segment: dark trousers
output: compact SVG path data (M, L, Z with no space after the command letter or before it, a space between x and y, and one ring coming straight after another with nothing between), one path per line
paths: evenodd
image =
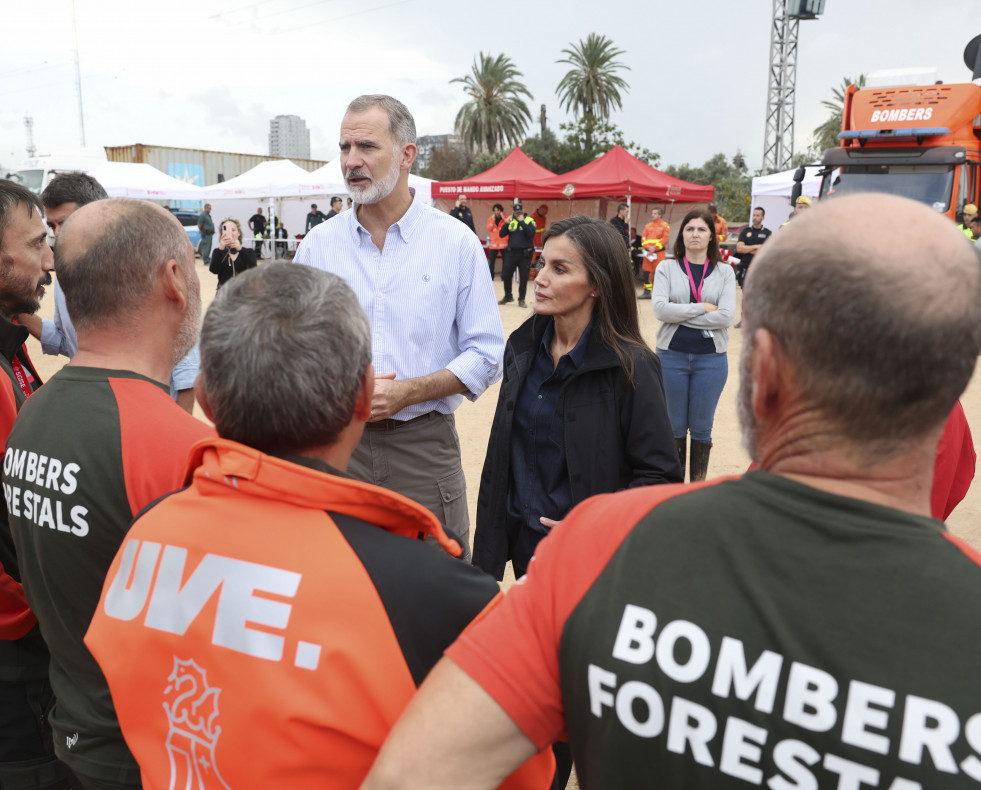
M262 258L262 251L263 241L256 240L254 244L254 249L257 261Z
M488 255L488 260L491 279L493 281L494 277L496 261L499 255L502 257L502 263L505 258L504 250L500 249L490 249ZM502 277L503 275L503 268L502 270Z
M524 301L526 294L529 276L533 248L507 248L504 253L504 261L502 273L505 298L512 298L512 280L516 269L519 274L519 285L518 300Z

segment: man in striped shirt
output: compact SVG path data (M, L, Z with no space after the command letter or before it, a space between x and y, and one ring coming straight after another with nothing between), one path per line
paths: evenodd
M384 95L366 95L352 101L342 121L340 140L342 168L348 189L355 200L354 210L313 228L301 246L294 261L340 275L354 289L371 325L373 366L377 372L370 419L349 464L349 472L360 479L397 491L430 509L464 548L463 559L470 560L466 489L453 413L465 397L473 401L500 377L504 336L484 253L476 236L456 219L414 200L407 178L416 153L414 118L400 101Z

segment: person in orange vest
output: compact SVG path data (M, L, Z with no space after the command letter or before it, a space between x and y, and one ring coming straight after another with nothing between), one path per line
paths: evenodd
M106 676L124 736L140 766L144 789L288 787L297 790L356 788L367 773L384 738L428 672L456 637L500 593L492 578L456 558L463 550L428 509L400 494L350 477L345 470L372 411L374 377L371 328L353 290L339 277L311 267L273 262L232 279L219 293L205 317L201 335L202 370L195 391L203 411L215 424L219 436L198 442L190 451L183 489L151 506L134 522L109 571L85 641ZM512 788L548 788L554 763L549 749L514 776ZM272 386L253 387L254 375Z
M486 225L488 237L488 259L491 278L493 282L496 261L499 255L501 257L503 266L504 252L507 246L507 239L501 237L499 230L506 222L503 206L497 202L492 208L492 215L488 217Z
M644 252L643 271L647 273L644 285L644 289L639 298L650 300L654 272L657 266L665 257L670 235L670 225L663 218L663 208L654 205L651 209L651 222L646 224L642 235L642 245Z
M532 217L536 225L536 229L534 239L534 248L536 251L532 259L536 261L539 253L543 246L544 232L546 228L546 219L548 211L548 204L541 204L536 210Z
M718 213L716 204L710 203L707 208L712 217L715 227L715 231L720 245L724 244L728 236L728 228L727 221Z

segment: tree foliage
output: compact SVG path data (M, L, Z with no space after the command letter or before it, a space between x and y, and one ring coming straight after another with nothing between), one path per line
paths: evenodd
M832 98L824 100L821 103L830 113L827 119L820 125L813 130L813 140L811 145L808 149L809 153L816 152L818 156L812 158L820 158L824 150L835 147L839 144L838 134L842 129L843 115L845 96L850 85L855 84L859 89L866 85L866 75L862 74L857 79L843 78L840 86L832 89Z
M427 167L419 172L424 177L439 181L446 181L457 180L467 174L473 161L473 154L464 146L448 142L444 142L432 149Z
M746 220L750 214L752 180L745 163L745 158L739 150L730 160L723 152L716 154L699 167L686 164L670 166L665 170L668 174L693 183L715 186L715 202L721 215L731 222L740 222Z
M523 76L508 56L499 53L496 57L480 52L474 61L470 75L452 79L451 83L461 83L468 98L457 114L455 122L457 132L472 150L494 152L506 145L515 146L522 138L531 120L530 111L521 96L532 98L531 93L520 80Z
M626 141L621 130L613 124L590 118L582 118L575 122L561 124L560 129L564 134L564 138L560 140L551 129L546 128L544 136L538 135L526 139L522 146L523 152L539 164L556 173L564 173L587 164L616 145L620 145L646 163L656 167L660 161L659 155L631 141Z
M630 69L616 59L625 52L616 48L611 39L591 32L586 39L561 51L567 56L556 63L565 63L572 66L559 83L557 93L561 105L564 109L573 111L575 117L608 119L613 108L622 109L622 101L620 93L629 91L629 86L616 72L621 69Z

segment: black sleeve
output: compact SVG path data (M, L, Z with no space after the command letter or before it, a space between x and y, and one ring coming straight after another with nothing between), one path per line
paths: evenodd
M499 588L490 576L468 564L447 555L442 550L419 541L395 535L347 515L329 513L343 536L362 562L379 595L414 681L418 686L456 637L495 596Z
M635 388L631 386L624 377L625 396L621 403L621 432L626 462L632 469L632 479L628 488L655 484L684 482L666 404L660 360L653 352L633 352Z
M212 274L219 275L226 266L227 264L227 251L219 248L212 252L210 261L209 270Z
M501 238L506 238L510 232L508 227L509 223L505 220L500 227L498 234Z
M257 267L257 262L254 250L244 247L240 250L239 254L241 261L236 268L240 272Z

